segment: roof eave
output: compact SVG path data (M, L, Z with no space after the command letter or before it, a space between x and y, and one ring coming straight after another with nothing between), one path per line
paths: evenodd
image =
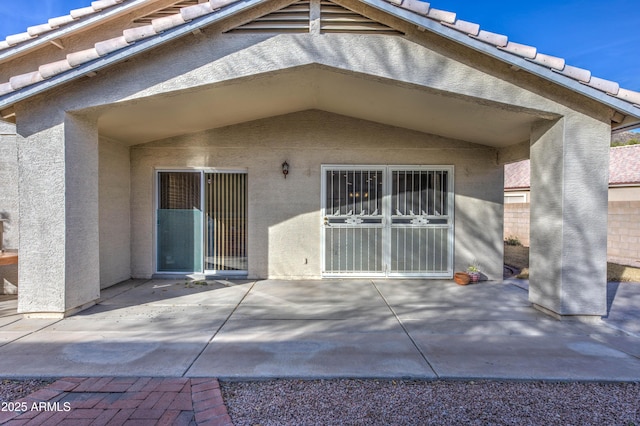
M629 117L622 123L612 126L613 131L627 130L640 126L640 108L557 73L548 68L538 65L518 56L503 51L431 19L423 17L382 0L359 0L370 6L443 37L478 51L588 97L610 107ZM0 111L21 101L55 87L91 73L178 38L196 30L227 18L242 11L269 0L240 0L225 7L212 14L203 16L150 38L138 41L133 45L77 67L67 72L0 97ZM75 31L80 26L90 25L109 16L121 13L141 4L147 0L133 0L132 2L71 25L62 31ZM38 40L28 42L16 49L11 49L11 55L15 55L28 49L34 48L35 43L43 43L60 37L64 32L56 31Z
M22 89L0 97L0 111L31 97L78 78L105 68L116 63L121 62L136 55L176 39L253 7L268 0L240 0L212 14L197 18L178 27L173 28L153 37L135 42L133 45L81 65L73 69Z
M105 20L120 16L140 6L147 4L149 0L132 0L132 1L108 8L84 18L80 19L76 22L65 25L59 28L46 33L45 35L39 35L32 40L21 43L15 46L0 52L0 63L9 60L27 53L40 47L44 44L66 37L76 32L100 23Z
M631 128L640 126L640 108L635 107L631 104L557 73L548 68L536 64L525 59L503 51L461 32L443 25L439 22L394 5L384 0L359 0L363 3L403 20L411 23L420 28L430 31L450 40L457 42L468 47L538 76L588 97L612 108L623 114L635 117L638 121Z

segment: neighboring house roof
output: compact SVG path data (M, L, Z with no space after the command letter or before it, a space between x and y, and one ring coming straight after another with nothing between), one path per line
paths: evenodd
M504 168L504 189L528 189L530 186L530 160L525 160L513 163L506 164Z
M640 185L640 145L628 145L630 146L611 147L609 157L609 186L630 185ZM530 159L505 165L504 186L505 190L525 190L530 188Z
M170 13L150 20L151 24L143 25L135 22L118 37L100 41L91 48L67 54L65 59L41 64L37 69L27 73L11 76L8 82L0 82L0 110L52 87L101 69L111 64L234 14L270 0L177 0L165 8ZM592 76L590 71L567 65L564 59L539 53L535 47L509 41L507 36L481 30L478 24L457 19L456 14L433 8L428 3L417 0L359 0L364 3L492 56L602 102L627 115L640 118L640 92L620 88L618 83ZM35 48L41 38L55 43L55 36L67 27L83 20L99 18L102 11L112 9L115 13L120 9L142 4L153 4L152 0L101 0L92 2L90 7L73 10L69 15L49 20L46 24L29 27L27 32L8 36L0 45L0 61L5 61L25 51L25 47ZM631 126L639 124L636 119Z
M626 146L615 147L610 150L610 168L609 185L617 185L640 184L640 145L630 145Z

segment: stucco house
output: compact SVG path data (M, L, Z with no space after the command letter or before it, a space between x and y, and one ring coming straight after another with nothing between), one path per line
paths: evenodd
M417 0L100 0L0 41L0 88L2 184L0 209L9 221L5 237L11 249L19 250L19 311L30 316L66 316L93 304L103 288L127 279L198 274L229 277L307 279L363 277L424 279L447 278L476 259L488 279L502 279L503 164L529 158L532 170L530 301L554 316L592 316L606 313L607 169L611 132L640 125L640 95L501 35L482 30L479 25Z

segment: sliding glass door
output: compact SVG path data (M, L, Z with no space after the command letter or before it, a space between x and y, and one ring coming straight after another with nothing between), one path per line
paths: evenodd
M203 221L201 185L201 172L158 172L157 241L157 272L198 272L202 270L202 233Z
M246 173L206 173L205 208L205 213L207 224L205 234L205 271L213 273L227 273L247 270L247 255L246 238L247 224L246 220L247 204Z
M247 270L246 218L247 208L247 187L246 172L191 171L159 171L157 175L157 257L157 273L203 273L213 275L245 275Z

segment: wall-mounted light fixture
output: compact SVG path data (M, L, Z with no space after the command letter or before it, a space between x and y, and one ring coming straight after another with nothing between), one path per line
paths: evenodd
M282 163L282 172L284 176L285 180L289 172L289 165L286 161Z

